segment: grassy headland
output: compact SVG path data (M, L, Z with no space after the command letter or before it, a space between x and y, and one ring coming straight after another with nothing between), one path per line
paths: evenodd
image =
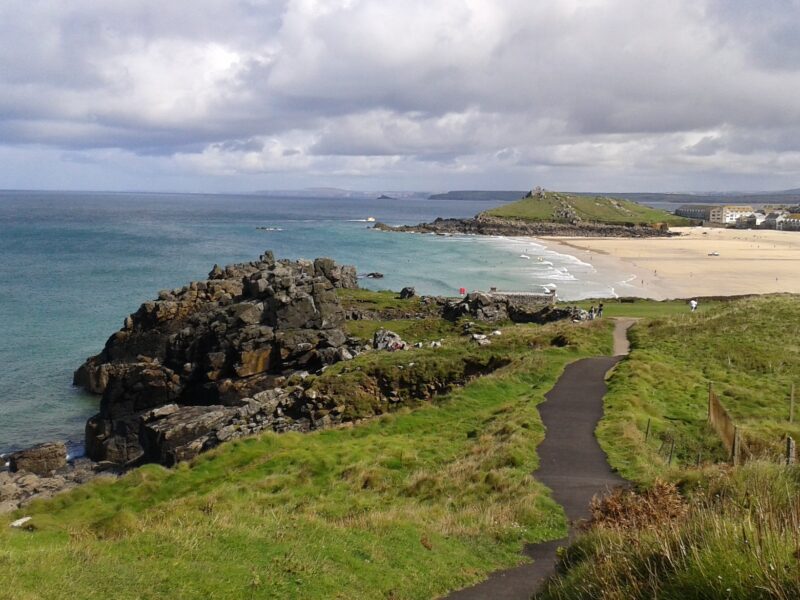
M610 224L627 224L646 225L663 224L677 226L690 224L689 220L627 200L604 197L595 197L579 196L556 192L544 192L540 195L534 194L508 204L484 212L489 216L530 221L553 222L570 222L576 218L586 222Z
M431 403L393 411L358 426L306 434L268 434L233 442L172 469L151 465L135 470L116 482L96 481L48 501L37 502L0 522L0 598L278 598L430 598L479 580L490 571L519 563L521 544L561 536L566 531L562 511L530 476L537 463L535 448L545 434L535 407L569 361L610 351L610 323L595 322L585 325L509 326L486 347L479 347L451 330L436 331L444 340L442 348L366 354L328 369L313 384L355 399L365 379L374 381L385 375L413 380L415 372L435 376L468 360L500 359L505 366ZM30 530L11 530L6 523L24 514L33 516ZM391 306L392 298L363 293L360 300Z

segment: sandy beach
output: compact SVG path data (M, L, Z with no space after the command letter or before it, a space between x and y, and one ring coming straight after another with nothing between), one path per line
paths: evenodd
M598 272L614 272L624 275L628 282L615 291L620 296L633 296L659 299L722 295L761 294L779 292L800 293L800 232L790 232L766 230L738 230L695 227L673 229L679 236L668 238L596 238L574 237L546 238L539 240L552 250L571 255L591 264ZM708 255L718 251L718 256Z

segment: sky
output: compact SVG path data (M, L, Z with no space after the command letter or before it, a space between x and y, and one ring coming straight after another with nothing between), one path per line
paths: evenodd
M800 186L800 0L312 0L3 0L0 4L0 189L57 189L213 192L336 187L360 190L549 189L581 191L673 191L776 190Z

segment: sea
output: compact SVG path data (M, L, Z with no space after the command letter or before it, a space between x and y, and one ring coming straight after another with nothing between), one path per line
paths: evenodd
M113 193L0 191L0 453L51 440L69 440L72 454L81 454L84 423L98 409L99 399L71 386L73 371L89 356L100 352L106 340L142 302L155 298L159 290L179 287L193 280L203 280L213 266L253 260L266 250L272 250L278 258L330 257L341 263L356 265L359 273L381 272L384 279L360 279L363 288L396 290L412 285L421 294L457 295L460 289L540 292L555 287L561 299L615 296L626 283L626 274L603 275L578 258L549 250L545 245L525 239L388 233L371 230L370 217L392 225L420 223L439 217L470 217L502 202L466 200L430 200L420 195L385 200L360 197L273 197L253 195Z

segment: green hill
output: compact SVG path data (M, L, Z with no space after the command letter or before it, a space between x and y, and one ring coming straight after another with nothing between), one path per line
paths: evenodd
M530 221L565 222L580 221L613 224L645 224L649 225L663 223L674 226L689 225L690 221L663 211L647 207L631 201L598 196L594 197L573 195L549 191L530 194L515 202L489 210L482 214L497 217L518 219Z

